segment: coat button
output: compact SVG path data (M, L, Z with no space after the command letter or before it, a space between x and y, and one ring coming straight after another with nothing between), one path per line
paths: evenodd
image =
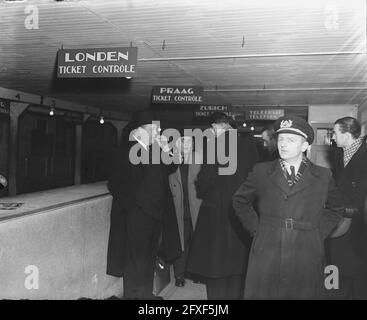
M288 200L288 195L284 194L283 196L284 200Z

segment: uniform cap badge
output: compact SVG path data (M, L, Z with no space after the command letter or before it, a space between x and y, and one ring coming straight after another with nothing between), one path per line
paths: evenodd
M292 127L293 123L293 121L291 120L282 120L280 124L280 128L288 128Z

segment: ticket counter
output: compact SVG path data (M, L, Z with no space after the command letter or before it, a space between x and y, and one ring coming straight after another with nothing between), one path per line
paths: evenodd
M105 182L95 183L43 191L4 198L0 198L0 299L77 299L83 297L97 299L103 299L114 295L121 296L123 292L123 279L106 275L106 263L110 216L112 198L107 189ZM160 292L169 281L169 276L161 274L155 278L155 293Z

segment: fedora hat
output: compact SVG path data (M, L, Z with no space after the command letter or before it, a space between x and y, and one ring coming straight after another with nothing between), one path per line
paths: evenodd
M236 121L231 117L226 114L227 113L221 112L214 112L210 115L209 120L210 124L217 123L226 123L230 125L233 129L236 129L237 127Z

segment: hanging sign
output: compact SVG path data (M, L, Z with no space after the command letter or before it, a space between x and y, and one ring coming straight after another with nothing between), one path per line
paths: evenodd
M194 117L208 117L214 113L215 112L222 112L228 115L228 116L232 116L233 115L230 109L230 106L228 105L201 105L195 110L194 111Z
M131 77L135 76L137 60L137 47L119 47L115 48L78 49L62 49L58 51L57 62L57 78L100 78Z
M249 120L276 120L280 117L284 116L284 109L271 109L261 108L257 108L255 109L251 109L246 111L246 119Z
M155 86L152 90L152 103L159 104L202 104L203 100L203 88L195 86Z
M0 113L3 114L9 114L10 112L10 102L9 100L1 99L0 100Z

